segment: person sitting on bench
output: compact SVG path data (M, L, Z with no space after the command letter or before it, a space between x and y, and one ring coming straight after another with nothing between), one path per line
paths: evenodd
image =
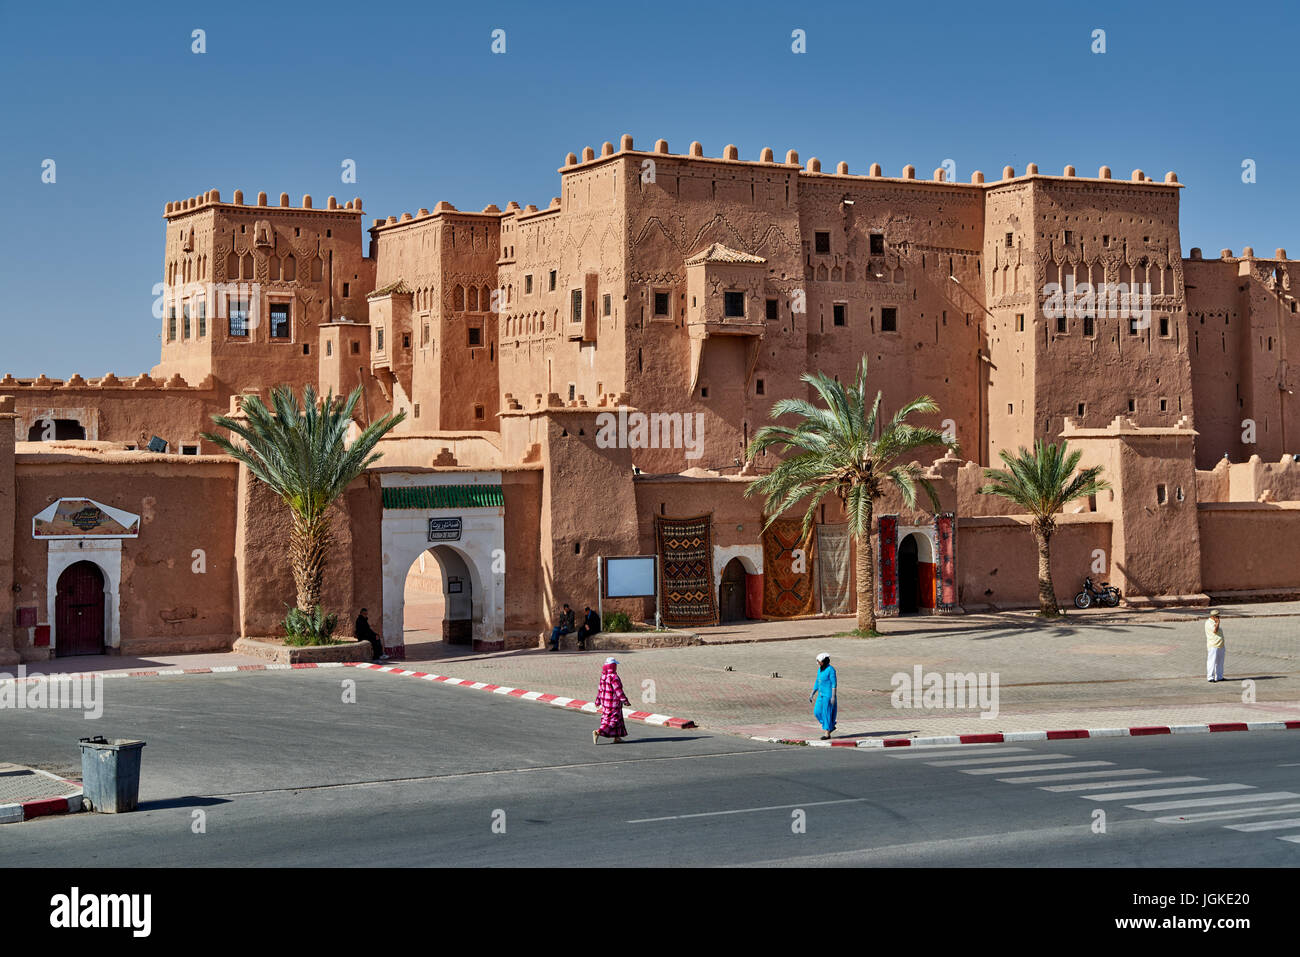
M371 644L373 651L374 660L388 660L388 656L384 652L381 638L372 628L369 623L366 608L362 608L355 622L355 638L359 641L367 641Z
M574 631L574 613L568 604L564 602L562 611L550 636L550 651L559 651L559 640L562 635L566 635Z
M578 649L586 650L586 639L600 632L601 628L600 615L589 606L584 608L584 620L577 633Z

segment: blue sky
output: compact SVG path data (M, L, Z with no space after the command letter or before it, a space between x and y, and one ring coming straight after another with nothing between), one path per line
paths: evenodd
M138 374L158 361L158 324L151 315L153 283L162 280L163 204L213 188L257 193L363 198L369 220L449 200L461 208L550 201L565 153L631 133L641 149L663 136L677 153L697 138L711 156L731 142L750 160L766 145L863 172L874 161L894 176L909 162L924 176L949 158L963 181L978 168L992 179L1008 164L1056 173L1068 162L1089 176L1105 163L1122 179L1136 166L1157 179L1174 169L1182 182L1182 246L1300 252L1293 49L1299 15L1289 3L1069 4L696 2L691 4L437 3L230 3L193 13L176 4L23 4L0 0L2 232L0 236L0 375ZM356 186L339 181L344 159L357 161ZM205 29L207 53L191 53L191 31ZM807 53L790 52L794 29L806 30ZM56 183L41 183L42 160L56 160ZM1106 30L1106 53L1092 53L1092 30ZM489 50L496 28L506 30L506 53ZM1242 183L1244 159L1256 161L1257 182Z

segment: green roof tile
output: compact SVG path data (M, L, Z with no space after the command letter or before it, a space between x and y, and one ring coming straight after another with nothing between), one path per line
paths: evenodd
M435 486L388 487L382 488L382 506L386 509L496 508L504 506L504 497L501 485L433 485Z

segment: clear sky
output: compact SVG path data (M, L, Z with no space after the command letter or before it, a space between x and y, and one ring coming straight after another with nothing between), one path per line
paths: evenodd
M153 284L161 280L165 203L212 189L314 198L362 196L369 221L447 200L462 208L549 202L565 154L631 133L640 149L663 137L677 153L698 139L711 157L731 142L750 160L766 145L863 172L875 161L891 176L911 162L923 178L949 158L964 181L975 168L996 179L1005 164L1057 174L1068 163L1087 176L1106 163L1120 179L1139 167L1158 180L1174 169L1182 182L1182 248L1253 248L1263 256L1281 245L1299 259L1295 50L1300 4L1283 2L1217 3L732 2L652 3L228 2L192 10L175 3L53 4L0 0L0 217L0 375L138 374L159 361L159 322L152 317ZM356 185L340 182L345 159L356 161ZM206 30L206 53L192 53L194 29ZM806 31L806 53L791 52L795 29ZM505 53L491 52L494 29L505 30ZM1254 160L1257 182L1242 183L1242 163ZM41 182L44 160L55 160L55 183ZM1105 53L1092 53L1096 29L1105 30Z

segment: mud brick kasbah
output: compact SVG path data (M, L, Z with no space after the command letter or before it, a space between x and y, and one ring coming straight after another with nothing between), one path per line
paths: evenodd
M340 501L324 601L348 623L366 605L398 657L411 594L447 640L487 649L533 646L561 603L597 604L597 556L654 555L657 523L707 518L713 596L693 596L722 619L764 614L762 502L741 493L766 462L742 466L743 449L780 397L809 395L800 375L814 369L849 379L863 354L887 411L920 393L934 397L962 449L926 464L942 499L936 515L887 498L879 504L880 603L885 613L943 614L1034 605L1036 556L1024 516L976 491L999 450L1066 437L1115 487L1063 514L1053 546L1054 576L1064 599L1098 563L1134 604L1163 605L1298 595L1300 578L1300 413L1293 392L1300 360L1300 318L1287 254L1181 252L1178 177L1003 169L999 178L893 175L763 150L756 161L657 143L645 151L627 136L564 158L558 196L544 204L462 211L447 202L373 221L364 247L362 201L207 192L165 205L161 361L145 374L0 379L0 665L77 653L153 654L230 648L237 637L275 634L294 589L282 552L286 514L264 487L199 437L212 418L281 383L344 392L363 386L359 426L395 409L409 416L381 446L384 456ZM1139 319L1087 302L1063 315L1049 303L1051 286L1149 288ZM823 561L827 581L781 583L817 614L836 569ZM639 413L651 418L655 441L602 441ZM652 621L653 599L618 599L604 605ZM833 505L816 540L843 542Z

